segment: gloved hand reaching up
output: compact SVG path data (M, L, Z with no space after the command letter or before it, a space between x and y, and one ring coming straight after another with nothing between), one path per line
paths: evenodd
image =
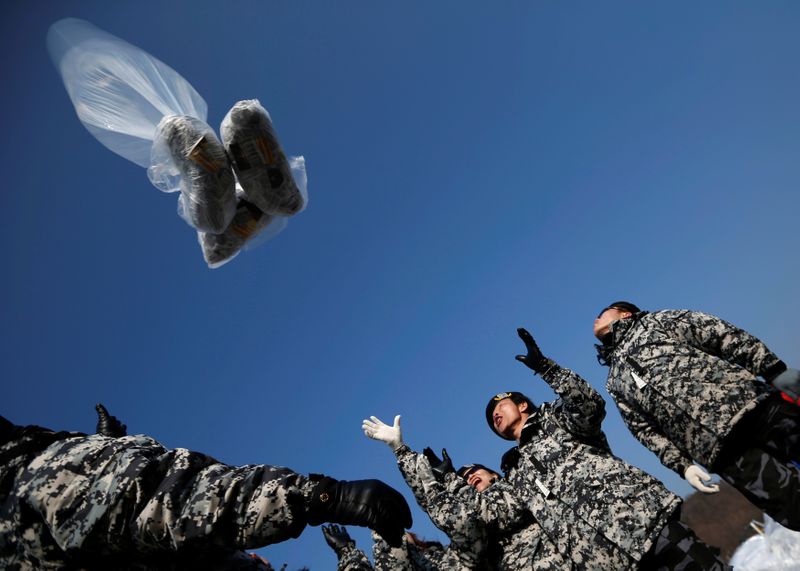
M324 537L329 546L334 550L337 556L341 556L342 552L349 546L354 547L355 543L351 538L345 528L338 525L332 524L321 526Z
M98 403L95 408L98 415L98 420L96 426L96 433L105 436L119 438L127 435L127 426L123 424L114 416L109 414L107 410L102 404Z
M526 346L527 351L527 355L517 355L515 359L524 364L538 374L541 374L553 365L554 362L544 356L530 333L524 328L518 328L517 331L519 336Z
M396 415L393 426L387 425L375 416L371 416L370 419L365 419L362 424L362 428L367 437L384 442L394 451L398 449L403 445L402 432L400 426L400 421L401 415Z
M430 447L426 447L423 451L424 456L428 459L435 477L439 482L443 482L446 474L455 472L452 461L447 452L443 447L442 452L442 459L440 459Z

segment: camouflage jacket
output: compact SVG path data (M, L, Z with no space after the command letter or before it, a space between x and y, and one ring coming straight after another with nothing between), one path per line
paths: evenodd
M452 474L447 475L443 484L435 480L428 459L404 446L396 451L399 466L419 505L428 513L435 525L452 539L443 569L497 569L504 570L533 569L545 571L569 569L569 563L548 539L518 496L517 490L506 482L497 482L480 494L462 479Z
M604 356L610 365L607 387L627 425L636 438L658 455L661 463L683 477L684 470L694 460L712 469L727 435L739 421L773 390L757 379L757 375L766 375L783 364L762 342L739 328L708 314L683 310L671 310L651 313L643 312L613 323Z
M71 433L55 433L36 427L16 427L11 438L0 443L0 569L57 569L72 568L163 569L191 567L197 561L205 568L229 568L234 559L255 569L256 560L241 557L241 549L253 548L299 536L306 524L305 504L316 483L285 468L260 465L233 467L222 464L210 457L183 449L167 450L148 436L127 436L119 438Z
M374 568L364 553L364 552L358 549L354 543L345 547L341 552L337 554L338 558L337 571L373 571Z
M552 363L542 376L561 398L533 409L523 428L519 445L504 455L508 481L519 489L533 516L559 551L569 555L577 568L620 570L636 567L640 559L650 550L661 531L680 504L680 499L669 491L656 479L613 455L600 426L605 414L603 398L576 373Z
M374 531L372 535L374 542L373 547L374 567L369 561L364 552L358 549L354 544L345 548L338 555L337 571L409 571L432 571L457 568L450 565L451 561L447 557L448 548L436 544L423 549L413 544L409 543L406 536L403 537L401 545L397 547L390 546Z
M457 559L453 557L450 547L436 543L425 547L421 547L408 541L408 537L404 535L401 547L395 548L391 547L377 534L373 532L373 554L376 571L431 571L455 569L460 569Z
M395 451L400 470L422 509L426 511L435 525L450 538L451 544L440 554L436 554L440 568L457 569L476 569L485 567L486 531L484 525L473 513L456 520L448 519L448 503L450 499L450 492L434 476L428 461L422 454L414 453L408 446L404 445Z

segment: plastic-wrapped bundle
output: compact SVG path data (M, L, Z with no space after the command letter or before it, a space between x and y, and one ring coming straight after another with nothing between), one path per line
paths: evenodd
M265 213L286 216L291 216L301 211L306 205L307 197L294 181L289 164L279 142L269 115L257 100L244 100L236 103L222 121L220 132L223 144L229 155L238 180L241 185L248 200L256 205Z
M179 213L190 225L204 232L221 233L227 228L233 218L236 208L235 181L228 157L221 143L208 125L194 117L169 115L163 118L158 126L152 154L154 160L163 163L170 160L176 170L181 190Z
M80 120L91 134L112 151L145 168L154 185L165 192L182 191L189 223L202 229L222 232L236 209L233 176L222 174L224 168L216 162L222 149L221 144L206 123L207 105L196 90L174 70L144 51L82 20L67 18L54 23L48 32L47 43L50 54L59 72ZM163 145L152 144L162 130L166 139ZM213 168L210 176L200 172L210 164ZM194 160L209 157L213 162L205 164ZM166 116L180 116L184 119L166 121Z
M780 525L765 514L764 532L752 537L739 546L732 556L730 563L736 570L749 571L797 571L800 567L800 532L790 530Z
M254 237L276 220L272 215L264 213L256 206L246 200L242 199L237 202L235 214L232 221L225 231L217 234L198 232L198 240L201 246L205 260L211 269L219 267L236 256L248 240Z
M198 240L201 246L205 260L209 267L213 269L221 266L231 260L243 249L247 250L271 239L286 228L288 221L287 217L268 215L248 200L241 186L237 184L237 209L233 220L225 232L218 234L198 232ZM290 157L289 164L291 174L301 195L305 198L307 191L307 177L304 157Z

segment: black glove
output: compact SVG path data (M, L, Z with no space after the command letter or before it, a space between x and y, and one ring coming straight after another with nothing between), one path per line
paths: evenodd
M338 481L332 478L322 476L313 492L307 511L308 524L317 525L326 522L368 527L376 531L390 546L400 547L404 530L412 526L412 516L407 502L400 493L379 480Z
M323 525L321 528L325 539L329 546L335 551L338 556L341 556L342 552L349 546L355 546L355 542L351 538L345 528L335 524Z
M452 462L445 448L442 449L442 459L438 458L431 448L427 447L423 450L424 456L428 459L435 477L439 482L443 482L446 474L455 472Z
M517 331L519 336L525 344L527 351L527 355L517 355L515 359L524 364L535 372L540 374L552 366L553 362L545 357L541 352L538 346L529 332L523 328L518 328Z
M96 433L108 437L121 437L127 435L127 426L123 424L114 416L109 414L105 407L101 404L98 403L95 408L98 415L98 419L96 427Z

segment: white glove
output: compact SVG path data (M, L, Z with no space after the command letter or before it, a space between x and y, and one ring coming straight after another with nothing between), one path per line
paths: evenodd
M384 442L394 451L403 446L402 434L400 426L400 421L401 415L396 415L393 426L387 425L375 416L371 416L370 419L365 419L362 424L362 428L367 437Z
M708 493L715 493L719 492L719 485L715 484L710 486L705 485L705 482L709 482L711 480L711 476L704 470L698 466L694 465L690 465L684 472L684 477L687 482L696 489L701 492Z

